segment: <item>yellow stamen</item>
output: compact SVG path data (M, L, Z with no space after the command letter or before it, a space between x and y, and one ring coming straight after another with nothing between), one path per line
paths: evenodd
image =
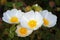
M28 22L28 26L30 26L30 28L35 28L37 24L36 20L31 20Z
M44 24L45 26L49 25L49 21L48 20L44 18L44 20L43 18Z
M11 17L10 22L18 22L18 18L14 16L15 17Z
M27 33L27 29L25 28L21 28L20 27L19 32L21 35L26 35Z

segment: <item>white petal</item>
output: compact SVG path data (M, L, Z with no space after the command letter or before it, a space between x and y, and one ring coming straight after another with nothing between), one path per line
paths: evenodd
M28 20L27 18L23 17L22 17L20 21L20 23L22 26L23 27L30 29L27 24Z
M43 10L43 11L39 13L44 17L48 15L48 10Z
M9 13L10 15L10 10L7 10L4 14L3 12L3 16L7 18L10 18Z
M26 28L31 29L28 25L28 22L31 20L36 20L37 22L37 27L32 30L37 30L40 26L41 28L41 26L43 23L43 18L38 12L34 12L33 14L26 13L21 19L20 21L22 26Z
M51 27L55 26L57 21L57 17L54 15L52 14L47 17L47 18L50 22L49 27Z
M8 23L10 23L6 18L2 17L2 20Z
M3 21L10 23L12 24L14 23L10 22L10 18L15 16L16 18L17 16L18 20L19 21L23 14L24 13L20 10L14 9L10 10L8 10L4 13L3 14L3 19L2 17ZM8 21L6 21L6 20L7 20ZM17 23L18 23L19 22L17 22Z
M48 27L52 27L56 24L57 20L57 17L50 12L47 13L49 14L44 17L45 18L49 21L49 23Z
M28 20L33 19L34 19L35 14L34 16L34 10L33 12L32 10L24 14L24 18L25 16Z
M33 31L34 30L31 30L27 29L27 34L26 35L22 35L18 32L21 27L22 29L22 26L18 25L16 31L14 31L18 34L16 35L20 37L25 37L30 35Z
M37 20L37 27L33 29L36 30L40 27L42 26L43 22L43 17L37 12L35 12L36 16L35 14L35 20Z
M23 12L20 10L18 10L18 12L16 14L17 17L20 18L23 16L24 12Z

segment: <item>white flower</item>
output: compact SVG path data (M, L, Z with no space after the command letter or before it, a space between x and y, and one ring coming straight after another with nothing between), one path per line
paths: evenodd
M41 15L37 12L32 11L28 11L30 12L25 13L22 17L20 21L21 25L26 28L34 30L37 30L40 26L41 28L41 26L43 23L43 19Z
M48 12L48 10L45 10L40 13L43 17L44 24L43 25L48 27L52 27L56 24L57 20L57 16L52 14L51 12Z
M20 10L14 9L10 10L8 10L4 13L3 14L3 18L2 16L3 21L4 21L11 24L15 23L19 23L19 21L21 17L23 14L24 13Z
M18 25L16 30L17 36L21 37L25 37L30 35L33 31L34 30L30 30L26 28L22 27L19 25Z

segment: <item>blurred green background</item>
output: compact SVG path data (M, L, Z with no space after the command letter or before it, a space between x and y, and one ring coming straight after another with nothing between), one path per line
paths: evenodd
M60 40L60 0L0 0L0 40ZM37 4L43 8L43 10L49 10L50 11L58 17L58 19L56 20L58 20L56 25L52 28L49 28L43 27L35 31L29 36L24 38L20 37L18 37L15 35L14 34L13 32L10 36L8 36L9 34L9 30L11 27L10 28L11 25L6 23L2 21L2 18L3 14L2 16L3 12L4 12L9 9L15 8L20 9L21 9L23 12L25 7L35 5L33 4ZM14 35L14 36L13 37L13 35ZM11 39L11 37L12 37L12 38Z

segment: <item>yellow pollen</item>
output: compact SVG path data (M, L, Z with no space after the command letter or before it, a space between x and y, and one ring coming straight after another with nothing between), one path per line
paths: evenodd
M20 28L19 33L22 35L26 35L27 33L27 29L25 28Z
M49 25L49 21L48 20L44 18L44 20L43 18L44 24L45 26Z
M36 20L31 20L28 22L28 26L31 28L35 28L37 24Z
M14 16L15 17L11 17L10 22L18 22L18 18Z

